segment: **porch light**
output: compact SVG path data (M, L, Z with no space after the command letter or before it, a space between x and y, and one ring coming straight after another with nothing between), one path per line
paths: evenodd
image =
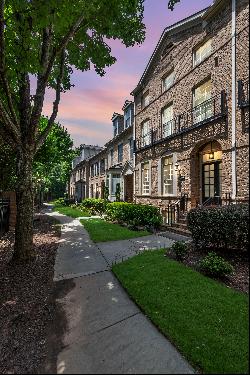
M209 155L209 159L212 160L214 159L214 152L210 152Z
M211 149L210 147L209 159L212 160L214 159L214 153L212 147L213 147L212 143L212 141L210 145Z

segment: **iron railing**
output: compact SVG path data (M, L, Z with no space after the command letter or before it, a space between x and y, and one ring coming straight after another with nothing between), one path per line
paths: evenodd
M135 145L137 151L138 150L149 147L156 144L184 133L192 130L198 127L209 123L226 116L227 112L226 94L223 90L221 94L216 96L185 112L175 117L171 120L166 123L162 124L158 128L151 130L146 134L137 137Z
M8 199L0 198L0 237L4 234L9 230L10 209L10 200Z
M247 81L239 80L238 83L238 105L240 108L244 108L249 106L249 80Z
M171 226L176 223L178 223L181 215L186 213L188 208L188 195L186 194L182 194L180 198L175 202L168 204L165 210L163 208L162 213L162 214L164 218L165 224Z

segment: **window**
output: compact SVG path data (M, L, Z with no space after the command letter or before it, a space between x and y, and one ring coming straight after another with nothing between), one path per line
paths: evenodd
M121 163L123 160L123 144L119 144L121 145L118 145L118 163Z
M199 47L194 50L193 57L193 62L194 66L196 66L203 61L207 57L211 54L212 50L212 40L210 39L203 44Z
M173 118L173 104L171 104L164 108L162 112L162 122L163 136L164 138L169 136L173 134L174 129L173 128L174 123Z
M149 92L145 93L142 97L142 108L144 108L150 104L150 99Z
M173 158L174 157L170 156L163 159L162 169L162 173L163 179L162 177L163 187L163 195L172 195L173 193Z
M141 133L142 148L143 147L144 147L150 144L150 134L151 136L150 132L149 121L147 121L142 124Z
M94 165L91 165L91 177L94 177Z
M102 159L100 163L100 173L103 174L105 173L105 159Z
M125 128L129 128L127 127L131 126L131 109L129 106L129 108L125 110L124 117Z
M94 188L93 184L91 184L90 191L91 198L94 198Z
M95 176L99 175L99 164L97 161L94 165L94 174Z
M117 184L120 184L120 174L113 174L112 177L111 192L112 195L115 195L117 188Z
M142 194L144 195L148 195L150 191L149 189L150 189L149 172L149 163L144 163L142 166Z
M193 92L193 122L196 123L200 122L207 119L211 117L213 112L213 104L211 100L211 92L212 88L211 83L211 79L208 80L197 87L195 89Z
M110 165L112 166L114 162L114 151L112 148L110 151Z
M175 75L174 71L173 71L167 75L163 78L162 83L163 91L165 91L169 89L174 83Z
M117 119L113 122L114 136L115 138L118 134L118 119Z
M133 158L133 138L130 138L129 141L129 145L130 159L131 161Z

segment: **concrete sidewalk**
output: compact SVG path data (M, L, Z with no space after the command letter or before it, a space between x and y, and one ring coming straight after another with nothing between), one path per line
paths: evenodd
M119 241L108 243L94 244L90 239L87 232L78 221L56 213L48 213L62 222L62 235L55 266L55 283L57 288L61 289L57 301L66 319L66 329L64 333L62 346L52 349L56 354L55 363L56 373L65 374L179 374L194 373L194 371L174 347L141 312L138 308L130 299L110 270L112 263L134 255L144 249L166 247L173 242L167 238L155 236L149 236L126 241ZM51 364L48 359L44 373L53 373ZM50 334L54 337L60 329L60 321L57 321L55 331ZM66 290L62 290L68 282L72 286Z

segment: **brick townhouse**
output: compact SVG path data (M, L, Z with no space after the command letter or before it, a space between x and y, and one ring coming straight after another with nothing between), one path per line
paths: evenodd
M70 198L72 198L80 202L83 199L89 197L89 180L90 174L89 163L91 158L102 150L102 148L98 146L86 145L84 144L80 146L80 155L73 160L72 165L72 171L70 177L69 185L68 190Z
M134 103L130 101L126 100L122 109L124 114L114 113L112 117L113 135L112 139L105 144L104 148L93 146L85 146L80 157L74 160L70 180L70 197L80 201L85 198L104 198L105 185L107 187L109 195L109 200L114 201L116 197L117 186L119 185L121 191L120 196L121 200L133 201L133 144ZM89 149L86 158L86 147ZM91 156L89 150L91 150Z
M249 2L245 0L216 0L210 7L191 16L165 29L143 74L133 93L135 104L135 185L134 190L136 202L153 204L161 208L167 222L174 221L180 212L199 205L224 204L234 201L246 201L249 197L249 181L248 177L249 167L249 143L248 139L249 119Z

